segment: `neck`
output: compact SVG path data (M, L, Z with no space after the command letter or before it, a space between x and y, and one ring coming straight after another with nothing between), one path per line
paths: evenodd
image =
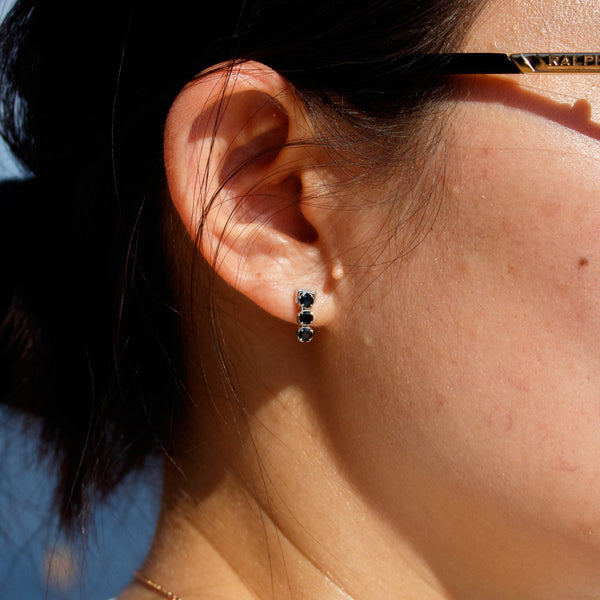
M402 598L423 600L440 597L427 582L426 567L403 545L402 552L391 527L346 479L342 466L336 466L326 449L326 438L295 393L291 391L264 405L249 419L248 430L240 426L233 440L226 440L222 431L193 431L186 438L206 442L201 451L190 449L179 453L176 469L170 461L166 469L162 509L152 549L141 572L184 600L216 598L322 600L399 597L398 590L404 590ZM156 593L135 584L128 591L132 600L157 598ZM198 421L205 424L210 420L204 418Z
M166 499L152 550L142 572L185 600L216 598L255 599L317 599L322 600L397 597L398 581L384 575L391 563L395 563L395 572L404 562L402 589L406 590L406 599L439 598L424 584L416 585L417 580L424 581L406 561L389 553L389 528L366 525L374 517L363 507L361 518L349 518L350 510L337 506L330 512L331 505L327 505L327 521L314 528L305 526L311 520L318 521L323 508L289 503L274 491L260 502L235 473L229 471L221 476L218 487L201 498L185 494Z

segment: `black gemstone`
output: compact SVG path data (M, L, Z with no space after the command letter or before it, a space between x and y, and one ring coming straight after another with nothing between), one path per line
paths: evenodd
M299 299L299 303L302 307L307 308L311 308L314 303L314 296L310 294L306 293L301 295Z
M313 336L313 331L311 328L307 327L301 327L297 332L298 337L299 341L305 343L305 342L309 342L312 340Z
M298 315L298 322L302 325L311 325L313 322L314 318L312 313L308 311L301 311Z

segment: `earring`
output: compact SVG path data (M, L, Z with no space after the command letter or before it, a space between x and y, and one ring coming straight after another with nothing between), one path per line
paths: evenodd
M303 343L311 342L314 332L311 326L313 323L314 317L311 309L314 303L316 295L315 291L301 289L296 291L296 300L299 310L297 321L300 326L297 332L298 340Z

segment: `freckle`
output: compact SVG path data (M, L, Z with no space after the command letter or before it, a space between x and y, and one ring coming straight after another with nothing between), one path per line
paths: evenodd
M580 267L584 267L588 265L589 264L589 260L587 258L583 257L579 259L579 263L578 263Z
M514 266L510 265L508 265L507 270L507 274L512 274L514 271Z
M256 279L261 278L262 274L261 272L257 272L255 275L255 277L258 278Z

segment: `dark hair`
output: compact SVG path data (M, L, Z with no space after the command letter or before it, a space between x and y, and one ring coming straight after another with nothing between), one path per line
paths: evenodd
M3 403L42 419L44 447L53 449L60 469L59 493L63 522L72 523L97 494L107 494L155 450L169 447L183 401L178 320L169 283L169 264L158 243L164 221L162 131L168 109L181 87L204 69L224 61L254 59L280 72L295 86L316 122L325 111L366 139L382 141L393 130L397 144L418 115L439 96L440 86L425 67L401 60L402 56L455 50L477 3L473 0L277 0L165 1L106 0L91 2L19 0L0 29L0 122L3 137L32 177L18 202L3 202L1 220L7 263L2 267L1 386Z

